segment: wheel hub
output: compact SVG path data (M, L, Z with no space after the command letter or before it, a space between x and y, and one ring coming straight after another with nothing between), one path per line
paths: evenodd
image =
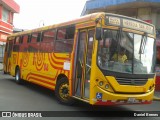
M60 97L65 100L67 100L68 96L69 98L69 93L68 84L64 84L62 85L61 86L59 92L60 93Z

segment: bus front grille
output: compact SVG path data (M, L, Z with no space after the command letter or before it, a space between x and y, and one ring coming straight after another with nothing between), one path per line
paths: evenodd
M131 85L140 86L145 85L148 79L141 79L137 78L139 79L133 78L135 79L131 78L116 78L117 82L121 85Z

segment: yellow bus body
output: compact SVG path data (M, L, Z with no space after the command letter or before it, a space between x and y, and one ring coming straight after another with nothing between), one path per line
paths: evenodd
M27 81L34 83L52 90L55 90L57 83L59 79L65 76L68 80L69 86L69 97L73 97L86 102L93 105L109 105L132 104L150 104L152 101L154 93L155 77L151 78L147 80L146 84L140 86L128 85L120 85L114 76L105 76L101 71L97 65L97 60L96 62L97 56L98 42L94 37L92 57L91 64L91 70L89 86L89 97L87 98L83 96L83 95L79 97L75 95L74 90L74 78L73 76L76 69L75 66L76 50L77 42L80 30L86 30L91 29L95 30L96 27L100 27L101 25L95 23L95 20L100 17L105 17L105 13L98 13L94 14L88 15L79 19L64 23L58 24L23 32L13 34L8 37L8 41L15 39L18 36L27 35L36 32L41 32L52 29L56 29L62 27L70 25L75 24L75 33L73 43L73 48L71 53L63 53L51 52L47 53L38 51L39 52L19 52L9 51L5 51L4 60L4 72L8 73L13 76L15 76L16 68L19 67L20 69L20 78ZM121 28L125 31L128 31L141 34L145 32L140 31L127 28ZM102 26L103 28L118 29L118 27L113 25L113 26L106 26L103 20ZM69 63L69 69L64 69L65 65L67 66ZM103 80L103 85L99 87L99 83ZM98 94L100 93L102 98L98 99ZM8 52L12 52L11 53L10 57L7 56ZM155 38L155 34L150 34L153 38ZM109 88L105 89L105 85L109 85ZM84 91L84 85L81 90ZM119 17L121 16L116 16Z

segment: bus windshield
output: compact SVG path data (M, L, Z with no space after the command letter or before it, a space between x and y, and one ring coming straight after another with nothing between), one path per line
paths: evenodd
M98 66L102 69L111 71L116 72L126 73L137 74L146 74L153 73L154 71L155 52L154 46L155 42L154 38L149 37L146 35L141 35L133 33L126 32L121 30L116 30L104 29L103 32L104 32L103 36L103 40L99 41L98 48L98 53L97 60Z

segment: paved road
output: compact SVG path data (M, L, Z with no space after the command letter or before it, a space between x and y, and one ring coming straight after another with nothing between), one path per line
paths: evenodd
M134 105L114 106L108 106L104 107L100 106L93 106L77 101L77 103L73 106L67 106L59 104L57 102L54 95L54 92L44 88L28 83L23 84L25 85L19 85L15 83L14 78L8 75L3 75L2 71L1 73L0 71L0 111L81 111L80 114L84 115L89 117L83 117L83 119L91 120L96 119L93 115L89 113L85 113L84 111L110 111L160 111L160 101L154 101L152 104L148 105ZM72 120L77 119L81 119L80 117L76 118L65 117L65 119ZM160 119L160 118L156 117L158 118L147 118L149 120L151 119L156 120ZM59 118L58 116L56 119L64 119L64 117ZM105 118L97 118L99 119L105 120ZM143 120L144 119L146 120L146 118L140 118ZM16 117L15 120L19 120ZM29 119L25 118L23 119L27 120ZM46 119L50 119L52 118L44 118ZM128 118L122 118L127 120ZM129 118L131 119L136 119L134 118ZM1 117L0 120L2 119Z

